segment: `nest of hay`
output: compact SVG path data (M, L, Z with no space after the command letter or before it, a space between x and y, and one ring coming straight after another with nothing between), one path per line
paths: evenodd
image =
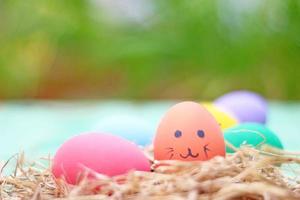
M83 180L79 185L75 186L69 185L62 180L55 179L51 173L49 166L45 166L37 162L29 164L24 162L24 157L22 153L18 155L16 167L14 173L9 176L0 176L0 199L6 200L7 199L53 199L60 200L71 199L76 200L117 199L141 199L146 200L175 199L206 200L215 199L219 200L234 199L250 200L263 199L269 200L274 199L278 200L281 199L287 200L300 199L300 185L297 179L298 177L297 167L289 165L292 163L298 164L300 161L296 155L288 154L272 149L258 150L251 148L245 147L233 154L225 156L227 158L217 157L208 161L198 162L161 161L159 162L151 160L151 149L144 150L153 164L153 172L141 172L133 171L125 175L111 178L100 174L95 174L97 180ZM2 173L2 171L6 164L0 168ZM289 163L284 166L283 163Z

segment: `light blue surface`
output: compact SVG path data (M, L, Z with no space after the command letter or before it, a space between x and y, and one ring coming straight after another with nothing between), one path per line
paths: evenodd
M147 120L140 117L134 112L133 112L129 115L125 113L121 114L114 114L106 116L100 118L98 124L97 122L94 129L100 132L111 133L120 136L137 144L143 146L150 145L152 142L153 134L155 131L155 126L154 126L147 121Z
M16 102L4 103L0 104L0 134L1 143L0 160L6 160L12 155L19 152L20 150L24 150L27 156L32 158L54 154L56 150L63 141L72 136L80 133L94 130L100 120L109 116L124 114L145 119L154 131L163 113L175 102L154 102L138 103L114 101L106 101L104 102L32 102L28 103ZM270 104L268 126L276 133L282 141L284 146L287 150L300 151L299 133L300 123L300 103L288 103L272 102Z

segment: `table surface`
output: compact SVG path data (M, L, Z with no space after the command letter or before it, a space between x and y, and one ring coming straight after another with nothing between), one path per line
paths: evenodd
M45 101L37 102L9 102L0 104L0 135L1 143L0 160L6 160L12 155L21 151L25 151L26 156L34 159L42 156L53 155L56 150L63 141L74 135L92 130L104 117L123 114L135 116L146 119L150 124L154 132L161 117L168 108L176 102L172 101L163 101L138 103L123 101L87 101L83 102L65 101L55 102ZM300 125L300 103L274 102L270 102L269 106L268 121L267 126L277 133L287 150L296 151L300 151L300 143L298 138Z

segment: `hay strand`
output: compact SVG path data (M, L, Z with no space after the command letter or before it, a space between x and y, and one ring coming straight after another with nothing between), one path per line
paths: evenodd
M208 161L198 162L162 161L153 161L152 156L152 147L144 149L147 156L153 164L152 166L153 172L142 172L132 171L125 175L111 178L100 174L96 174L97 179L92 181L86 179L76 186L69 185L63 180L55 179L51 173L50 168L39 162L29 164L25 162L24 154L19 154L17 159L15 172L9 176L0 176L0 199L6 200L11 199L19 200L23 199L42 200L50 199L61 200L73 199L74 200L95 200L110 199L114 200L125 199L139 199L148 200L170 199L209 200L213 199L220 200L234 199L249 200L291 200L300 199L300 187L297 170L292 171L295 175L292 182L283 172L280 164L289 163L300 164L299 154L287 152L267 147L258 150L248 147L244 147L233 154L229 154L226 158L216 157ZM1 172L16 157L16 155L7 161L1 168Z

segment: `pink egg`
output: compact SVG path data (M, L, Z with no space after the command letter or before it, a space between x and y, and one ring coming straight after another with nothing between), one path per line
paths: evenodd
M88 178L93 178L93 174L91 171L110 176L120 175L132 170L145 171L150 171L150 163L141 150L135 144L120 137L114 135L98 133L89 133L76 136L68 140L59 148L54 157L52 169L53 174L58 178L64 177L69 184L77 184L84 173L88 173Z

